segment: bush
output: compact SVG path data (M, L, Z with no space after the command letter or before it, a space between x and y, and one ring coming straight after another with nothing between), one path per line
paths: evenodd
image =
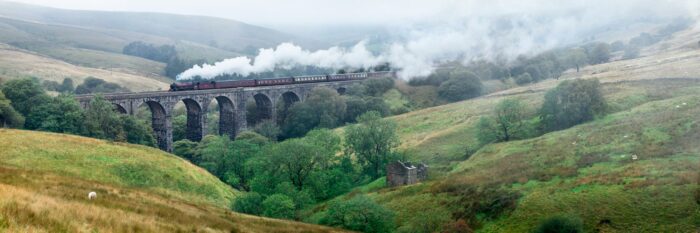
M372 79L368 79L363 81L362 83L366 88L365 87L366 94L373 96L380 96L390 89L394 87L394 80L391 78L374 78Z
M196 153L197 155L196 149L198 145L198 143L185 139L177 141L173 144L173 153L193 163L197 164L200 162L196 157Z
M267 138L272 141L277 141L278 138L281 133L280 127L279 127L277 123L271 120L267 119L260 122L254 127L254 131L258 134L263 136Z
M104 93L124 92L128 92L129 90L117 84L113 83L107 82L101 79L92 77L87 77L82 84L78 85L75 89L75 93L78 94Z
M479 133L477 137L479 141L482 145L494 142L509 141L515 139L522 139L528 137L528 122L525 121L526 111L525 105L516 99L504 99L497 104L494 111L495 113L493 117L482 117L477 125Z
M332 128L340 125L341 121L345 117L347 106L343 97L338 94L336 90L324 87L313 89L305 101L300 103L295 103L289 108L287 117L284 121L282 128L284 138L297 137L301 137L313 128Z
M259 194L255 192L249 192L237 198L234 202L232 206L232 210L236 211L236 212L255 215L259 215L263 213L263 197Z
M590 65L591 64L600 64L608 62L610 59L610 46L606 43L596 43L598 44L591 45L591 46L587 51Z
M273 194L265 199L262 204L264 209L263 215L267 217L287 219L293 219L295 215L295 205L292 199L286 195L280 194Z
M581 219L574 217L557 216L546 219L537 227L537 229L533 232L538 233L579 233L583 232L583 225Z
M624 52L623 59L634 59L638 57L639 57L640 52L640 48L639 47L630 45L626 48L625 48Z
M526 73L521 74L516 77L515 80L517 84L521 85L529 83L531 83L533 80L530 74L526 72Z
M564 129L593 119L598 115L603 114L606 108L605 100L601 92L599 80L595 79L590 80L579 79L572 81L565 81L561 83L555 88L548 91L545 95L545 100L539 112L539 116L541 120L541 127L546 132Z
M339 227L350 230L364 232L391 232L393 228L393 218L394 214L389 210L379 205L372 200L362 195L359 195L347 201L334 201L330 203L326 215L320 220L321 224L330 226Z
M460 71L454 71L450 73L450 78L439 86L438 91L439 96L443 99L453 102L459 101L479 96L482 92L483 86L479 78L474 74L468 71L458 70Z
M23 125L25 120L23 116L14 109L11 104L10 99L9 101L0 90L0 128L7 126L13 128L21 128Z

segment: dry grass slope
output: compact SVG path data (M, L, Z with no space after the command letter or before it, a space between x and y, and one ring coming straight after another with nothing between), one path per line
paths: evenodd
M0 78L5 80L14 78L25 77L38 77L44 80L52 80L60 83L64 78L72 78L76 84L80 84L86 77L90 76L95 77L127 87L133 91L163 90L167 89L169 80L162 78L152 78L129 73L122 72L118 70L109 70L93 68L88 68L74 65L27 51L15 48L4 44L0 44Z
M153 148L109 142L76 136L28 131L1 129L0 134L0 211L0 232L338 232L333 229L293 222L268 219L234 213L226 209L237 192L203 170L181 159ZM97 200L87 200L87 193L91 191L98 192Z

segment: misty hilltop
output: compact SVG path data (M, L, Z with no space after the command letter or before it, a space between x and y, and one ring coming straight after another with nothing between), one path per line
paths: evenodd
M311 48L319 46L319 42L270 29L232 20L212 17L179 15L159 13L119 12L70 10L0 1L0 16L9 19L20 20L29 25L18 25L19 23L4 22L4 28L14 28L24 33L47 39L51 38L55 40L49 42L61 42L79 47L110 51L120 50L124 45L136 39L159 44L163 43L188 42L240 54L256 52L258 48L271 47L283 42L293 42ZM91 44L80 40L82 34L73 34L69 36L60 37L56 34L41 34L51 32L51 29L63 31L69 30L90 32L109 36L110 41L95 41ZM16 40L3 40L4 43L23 42ZM115 47L109 47L101 44L122 45ZM10 32L2 32L3 35L14 34Z

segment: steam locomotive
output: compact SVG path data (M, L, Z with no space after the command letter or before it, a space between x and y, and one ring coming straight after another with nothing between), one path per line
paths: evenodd
M177 82L170 85L170 91L204 90L211 89L222 89L229 88L250 87L265 86L284 85L306 83L331 82L336 81L362 80L369 78L376 78L387 77L394 78L396 77L396 73L392 71L388 71L384 72L352 73L347 74L319 75L269 79L238 80L222 81L206 81L184 82Z

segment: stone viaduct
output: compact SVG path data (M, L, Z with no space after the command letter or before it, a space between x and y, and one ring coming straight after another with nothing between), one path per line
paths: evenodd
M247 111L246 104L249 99L255 100L259 118L269 119L276 123L277 113L277 103L284 103L283 107L284 111L295 102L304 101L312 89L318 87L326 87L334 89L343 94L349 85L363 80L347 80L349 81L326 82L254 87L242 87L236 88L183 91L164 91L133 93L123 93L103 94L104 98L115 105L115 109L120 113L134 115L139 107L145 104L150 110L152 114L152 126L159 148L172 153L173 145L173 139L172 116L175 105L183 101L187 111L186 138L193 141L200 141L206 133L207 112L211 102L217 100L219 111L219 135L228 135L233 138L239 133L247 129L246 115ZM87 108L94 95L80 95L76 97L83 108Z

